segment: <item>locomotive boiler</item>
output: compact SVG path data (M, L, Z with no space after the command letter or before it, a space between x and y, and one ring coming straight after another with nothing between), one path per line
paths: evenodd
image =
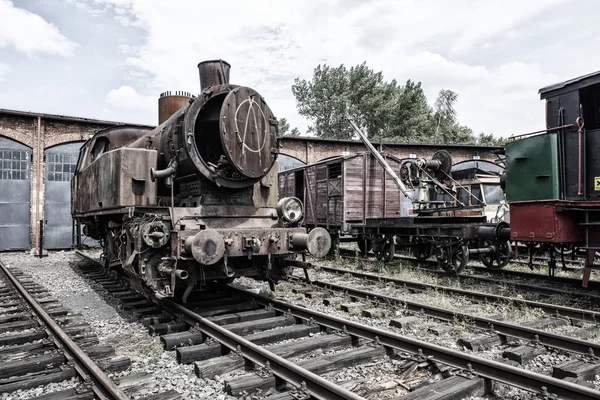
M115 268L128 276L138 289L150 289L160 297L179 297L184 303L194 288L203 285L226 283L241 275L268 281L272 285L287 274L289 260L299 253L308 253L317 257L325 256L331 245L329 234L323 229L314 229L309 232L299 226L303 216L303 204L295 196L279 199L277 182L278 122L263 97L252 88L229 84L230 65L221 59L199 63L201 93L195 97L178 94L187 104L163 103L160 125L153 129L120 125L98 132L82 146L72 185L72 215L84 228L84 234L101 241L106 268ZM175 112L169 116L169 107Z

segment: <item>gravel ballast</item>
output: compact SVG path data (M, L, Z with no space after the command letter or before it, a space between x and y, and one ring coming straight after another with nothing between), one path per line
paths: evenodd
M174 351L164 352L158 336L149 336L146 328L120 307L118 301L96 283L83 277L78 273L77 264L81 262L81 258L71 251L49 252L48 256L40 259L32 256L28 253L2 253L0 259L4 264L20 268L24 272L30 274L35 281L48 289L51 295L74 313L82 314L102 343L114 346L117 355L131 357L132 365L126 372L108 375L114 380L129 375L141 372L151 374L155 379L158 385L150 385L146 388L136 391L132 398L138 398L142 396L174 389L187 399L231 400L235 398L224 393L222 382L197 378L194 373L193 366L177 364ZM60 390L73 386L74 382L64 382L53 386L52 390L33 389L0 397L1 400L23 399L53 391ZM98 257L100 252L89 254Z

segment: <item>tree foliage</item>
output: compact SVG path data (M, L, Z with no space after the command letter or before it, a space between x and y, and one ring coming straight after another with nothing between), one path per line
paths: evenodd
M279 119L278 120L278 124L279 136L300 136L300 132L298 128L296 127L290 130L290 125L286 118L281 118Z
M441 90L433 106L430 108L420 82L407 81L404 85L399 85L395 80L385 81L382 72L375 72L364 63L348 68L343 64L338 67L319 65L314 69L313 77L310 81L296 78L291 90L296 99L299 114L313 122L308 131L321 138L349 139L353 137L354 133L345 118L345 113L350 112L357 123L371 139L405 142L444 143L470 143L495 144L502 140L488 134L474 135L471 129L458 123L456 111L454 107L459 95L451 90Z

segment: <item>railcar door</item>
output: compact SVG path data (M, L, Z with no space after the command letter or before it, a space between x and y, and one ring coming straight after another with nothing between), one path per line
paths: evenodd
M7 138L0 137L0 251L7 250L20 250L29 248L30 242L30 204L31 148Z

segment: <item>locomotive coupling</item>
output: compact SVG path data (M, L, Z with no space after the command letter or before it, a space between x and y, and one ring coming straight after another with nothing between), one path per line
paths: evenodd
M312 255L316 257L324 257L329 251L331 247L331 238L328 232L324 228L318 227L311 230L308 234L304 233L295 233L290 236L290 245L293 251L302 251L307 250Z

